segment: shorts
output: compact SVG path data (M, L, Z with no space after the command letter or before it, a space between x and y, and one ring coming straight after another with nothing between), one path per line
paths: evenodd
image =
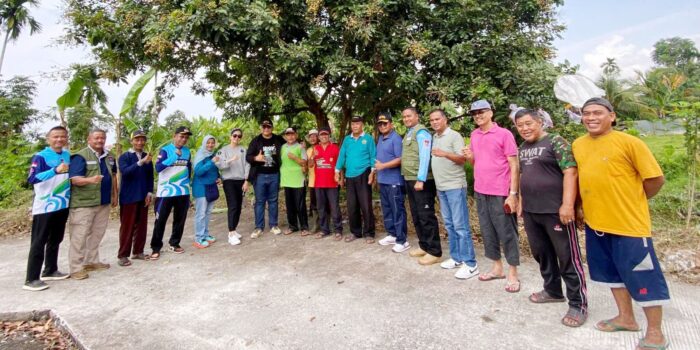
M626 288L633 299L642 307L662 305L670 302L669 290L654 250L651 237L633 237L617 235L594 230L587 225L585 226L587 258L591 280L608 286L612 288Z

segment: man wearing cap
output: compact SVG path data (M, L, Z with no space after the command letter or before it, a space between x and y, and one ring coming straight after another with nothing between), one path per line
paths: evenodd
M110 205L116 207L118 200L118 192L117 181L112 179L117 171L117 166L113 155L105 150L106 131L98 129L93 129L89 133L87 142L88 146L71 156L69 175L72 183L69 220L70 240L69 260L70 262L71 278L79 280L88 278L88 272L108 269L110 265L99 261L99 246L104 236L109 221Z
M152 255L148 256L150 260L156 260L160 258L166 224L171 212L173 212L172 232L169 241L169 250L177 254L181 254L185 251L180 245L190 205L190 179L192 171L191 154L189 148L185 146L192 134L188 127L180 126L175 130L172 142L161 149L157 158L155 167L158 174L158 182L154 212L156 217L151 242Z
M647 330L644 338L639 341L638 349L665 349L668 345L662 331L662 305L670 303L669 291L653 247L648 200L658 193L665 181L663 173L653 155L644 142L633 136L613 130L616 118L612 105L604 98L592 98L585 102L582 108L582 122L589 133L574 141L572 147L579 171L579 190L582 202L582 216L585 223L587 258L591 280L610 286L618 309L618 315L611 319L598 322L596 328L604 332L627 331L640 331L633 312L632 299L643 308L647 321Z
M309 218L313 217L316 211L316 217L311 228L311 232L317 232L320 228L320 216L318 215L316 195L314 190L315 182L315 173L312 168L314 164L309 161L307 175L307 185L309 190L310 204L308 212ZM307 160L313 156L314 148L318 143L318 130L312 128L307 134L306 140L310 146L306 150Z
M411 248L406 236L407 230L406 212L404 202L405 198L404 181L400 171L402 150L402 140L393 127L390 113L382 113L377 117L376 124L380 134L377 143L377 153L375 165L380 192L380 197L384 226L387 232L387 236L377 242L383 246L393 245L392 252L400 253Z
M121 174L121 186L119 195L120 209L120 223L118 261L119 266L130 266L129 257L133 250L132 259L145 260L144 249L147 233L148 208L152 199L154 176L152 161L152 156L144 151L144 146L146 142L146 134L141 129L131 133L131 142L132 148L118 158L118 163Z
M281 231L278 226L278 197L280 182L281 148L285 141L281 136L272 133L273 123L268 118L261 121L261 133L252 140L246 154L246 160L251 166L248 179L254 186L255 198L255 206L254 210L255 220L255 229L251 234L251 238L258 238L263 232L265 225L264 209L266 204L268 208L268 216L270 231L277 236Z
M347 207L351 234L345 238L345 242L351 242L358 238L365 237L366 243L370 244L375 242L375 220L372 208L372 192L371 185L374 179L374 165L376 157L376 146L372 137L363 131L363 117L354 115L351 120L351 133L344 138L335 168L335 181L340 183L340 173L343 169L346 187Z
M308 158L309 170L314 172L315 178L315 186L314 190L316 194L318 209L320 232L316 234L315 238L319 239L331 235L331 218L336 241L342 240L342 219L339 204L339 196L338 183L335 179L335 168L339 153L339 147L335 144L330 142L330 135L331 131L329 127L325 126L319 129L319 144L314 146L312 155Z
M494 262L490 271L479 276L479 280L484 281L507 279L505 290L511 293L520 292L520 283L517 273L519 262L519 251L516 215L518 209L519 167L517 155L517 146L513 135L509 130L499 127L493 120L493 111L488 101L479 100L472 103L469 112L478 127L471 133L470 146L463 149L464 156L474 165L474 187L479 221L485 249L485 256ZM504 269L501 259L501 244L509 267L507 277L504 273Z
M406 183L406 191L412 218L420 246L409 251L409 256L419 258L418 262L422 265L431 265L439 262L442 255L438 224L435 214L435 205L436 189L434 179L429 169L432 144L432 137L429 132L420 122L420 117L417 110L411 106L402 111L403 122L408 130L402 141L401 173Z
M31 239L24 290L37 291L44 290L50 287L43 281L67 279L69 275L58 270L58 253L60 245L64 237L65 228L69 213L70 189L69 171L70 157L69 152L62 148L66 146L68 139L68 132L64 126L55 126L49 130L46 136L48 147L36 154L32 159L28 178L28 182L33 185L35 195L32 208L32 220ZM42 273L42 264L44 268Z
M245 193L248 191L248 184L247 180L249 173L250 165L246 160L246 149L240 145L243 135L243 131L239 128L235 128L231 131L230 138L230 144L223 147L217 154L219 160L216 165L221 171L221 177L223 181L223 187L227 204L227 220L229 233L228 238L231 245L239 245L241 236L237 231Z
M308 218L306 209L305 192L304 182L307 163L306 151L303 148L297 141L297 135L296 131L293 127L289 127L284 132L284 138L288 142L281 147L281 165L280 169L281 185L284 189L287 214L288 227L284 234L288 235L301 230L301 236L305 236L309 235L308 226Z
M448 233L450 257L439 265L445 269L456 269L455 278L462 279L468 279L477 275L479 271L474 250L469 220L466 174L464 168L466 160L461 151L464 146L464 139L459 133L449 128L446 113L440 109L435 109L428 114L431 126L435 132L433 137L431 167L434 175L443 221Z

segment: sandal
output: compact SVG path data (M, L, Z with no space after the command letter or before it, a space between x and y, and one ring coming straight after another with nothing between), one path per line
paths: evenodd
M509 282L506 284L505 291L511 293L516 293L520 291L520 281L518 280L515 282Z
M325 234L321 232L318 232L315 236L314 238L316 239L320 239L324 238L328 236L330 236L330 234Z
M283 234L286 235L290 235L294 233L295 231L296 233L296 230L288 229L286 230L285 230Z
M160 257L160 252L154 252L150 255L146 256L146 260L153 261L158 260Z
M609 319L607 320L603 320L598 322L595 326L596 329L603 332L617 332L621 331L630 332L636 332L640 331L640 327L634 328L630 328L613 323L613 319Z
M300 235L303 237L310 235L311 235L311 232L307 230L302 230Z
M131 266L132 263L131 262L128 258L124 257L118 259L118 265L124 267Z
M340 233L336 233L334 237L334 240L337 241L341 241L343 239L343 235Z
M668 347L670 343L667 341L664 342L664 344L653 344L647 343L643 338L639 340L639 341L636 348L638 350L666 350Z
M583 325L587 319L587 313L580 309L574 308L575 307L570 307L565 315L561 320L561 323L566 326L574 328L579 327Z
M136 254L132 255L131 259L134 260L146 260L146 256L142 253L138 254Z
M170 246L169 249L170 251L175 253L177 254L181 254L185 252L185 251L182 247L178 246Z
M369 244L373 244L375 243L375 239L371 237L367 237L369 238L366 238L366 243Z
M358 238L353 234L351 234L345 237L345 242L352 242Z
M480 275L479 274L478 280L481 281L489 281L501 279L505 279L506 278L505 275L496 275L491 272L488 272L488 273Z
M564 302L567 300L564 298L555 298L548 294L546 291L542 290L542 291L534 293L531 294L528 298L532 303L536 303L538 304L545 303L549 303Z

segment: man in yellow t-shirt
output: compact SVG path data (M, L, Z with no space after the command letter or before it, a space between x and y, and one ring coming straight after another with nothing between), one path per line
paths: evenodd
M638 348L666 349L667 343L661 329L662 317L662 305L670 301L668 288L653 247L651 236L651 222L647 200L657 194L665 182L663 173L648 147L636 137L613 130L616 117L611 103L602 98L591 98L582 107L582 122L589 133L577 139L572 145L573 153L579 168L579 189L582 202L582 217L585 222L587 257L591 279L610 287L618 308L618 315L612 319L600 321L596 326L598 330L607 332L639 330L632 308L632 299L642 306L647 320L648 327L644 338L639 341Z
M308 174L308 186L310 198L310 205L308 214L309 218L314 217L314 211L316 214L310 232L315 233L320 230L320 215L318 215L317 204L315 193L315 172L313 168L315 165L311 162ZM309 146L306 151L307 159L313 158L314 147L319 143L318 132L316 129L311 129L308 133L306 139Z

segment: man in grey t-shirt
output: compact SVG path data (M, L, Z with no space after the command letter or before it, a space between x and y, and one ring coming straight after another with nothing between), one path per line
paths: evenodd
M465 144L461 135L448 127L448 122L446 114L443 110L437 109L430 112L429 117L431 126L435 131L433 138L431 165L441 209L441 213L448 233L450 250L450 258L441 263L441 267L445 269L452 269L459 268L454 277L460 279L467 279L476 276L479 272L474 250L469 222L469 217L467 199L467 185L464 167L466 160L461 151Z

